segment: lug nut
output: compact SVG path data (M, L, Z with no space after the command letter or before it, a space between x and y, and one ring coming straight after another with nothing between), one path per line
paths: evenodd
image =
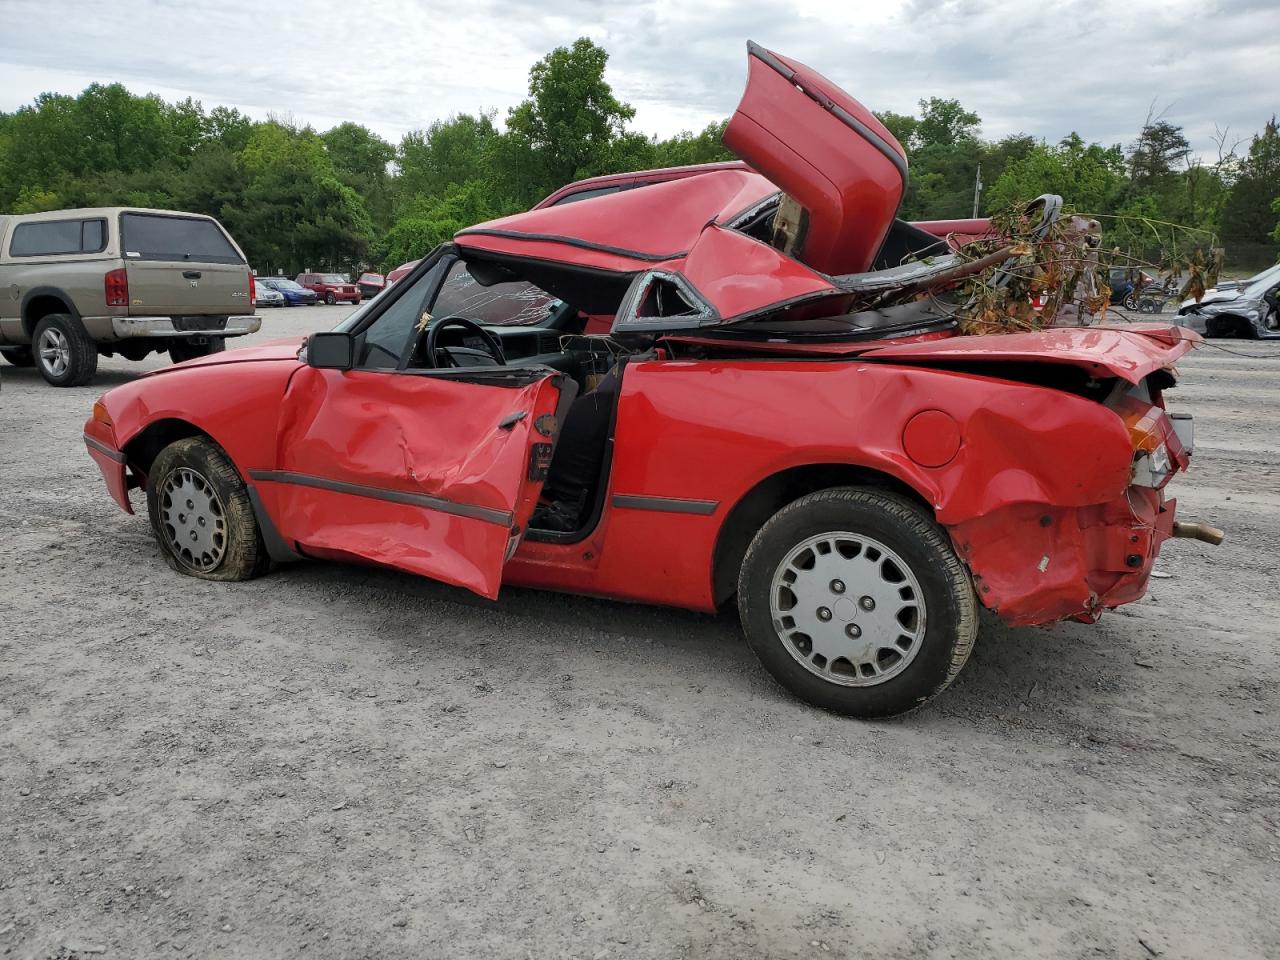
M194 509L194 504L192 500L188 500L186 504L187 508L190 509Z
M849 623L845 629L846 634L852 639L856 639L860 638L862 632L860 627L855 623Z
M830 582L830 588L833 593L842 594L845 592L845 585L840 579L836 579Z
M832 613L830 609L826 607L820 607L817 611L817 615L818 619L825 622L831 620L832 616Z
M860 599L859 603L862 608L867 611L871 611L875 609L875 602L873 598L869 596L864 596Z

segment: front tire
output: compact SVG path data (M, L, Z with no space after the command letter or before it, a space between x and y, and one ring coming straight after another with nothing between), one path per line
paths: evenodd
M209 439L194 437L177 441L160 451L149 473L147 488L148 512L153 532L170 567L181 573L202 579L218 581L240 581L254 578L269 570L269 560L244 482L225 453Z
M325 303L328 305L335 305L337 302L336 296L332 293L325 294Z
M87 384L96 373L98 361L97 347L78 318L65 314L50 314L41 319L36 326L33 338L33 353L36 367L46 381L55 387L73 387Z
M0 349L0 355L10 364L16 367L27 368L34 366L35 362L34 355L31 347L20 347Z
M944 532L924 510L902 496L869 489L846 487L823 490L800 498L777 512L759 531L746 552L738 583L739 614L748 644L775 679L802 700L840 714L865 718L893 716L920 707L950 684L967 661L977 634L977 603L969 575Z
M205 343L191 343L183 341L176 341L169 346L168 352L172 362L176 364L190 360L208 356L212 354L224 351L226 346L224 338L209 338Z

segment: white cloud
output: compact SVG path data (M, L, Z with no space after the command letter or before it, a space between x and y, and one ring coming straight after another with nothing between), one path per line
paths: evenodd
M92 81L120 81L132 90L239 107L255 117L281 113L324 129L345 119L363 123L390 139L455 112L497 108L500 117L524 95L529 67L551 48L587 34L611 53L609 78L619 96L637 106L636 128L661 135L703 126L732 112L745 76L745 39L754 39L825 72L873 109L914 112L916 100L930 96L954 97L982 116L988 137L1024 131L1054 141L1072 130L1105 143L1131 141L1153 101L1169 121L1183 125L1197 150L1209 150L1214 123L1248 135L1280 108L1280 7L1271 0L1207 3L1190 0L1135 0L1124 5L1098 0L1010 3L1006 0L887 0L878 3L808 4L783 0L703 0L697 3L643 0L622 4L597 0L475 0L469 4L372 0L358 4L321 0L287 6L232 0L199 6L155 0L105 5L87 0L3 0L4 22L28 26L0 35L0 109L13 110L44 90L75 93Z

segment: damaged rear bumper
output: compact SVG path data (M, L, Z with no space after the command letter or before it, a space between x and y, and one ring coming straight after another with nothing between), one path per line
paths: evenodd
M1135 601L1144 595L1152 567L1163 542L1173 536L1177 501L1164 499L1161 490L1131 485L1124 496L1106 504L1067 509L1040 504L1016 504L949 528L955 545L972 572L975 589L982 603L1011 625L1032 625L1070 619L1093 623L1104 609Z

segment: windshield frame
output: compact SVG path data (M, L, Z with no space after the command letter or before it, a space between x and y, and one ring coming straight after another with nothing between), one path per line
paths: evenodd
M1280 262L1251 278L1240 288L1243 296L1253 299L1259 299L1272 287L1280 283Z

